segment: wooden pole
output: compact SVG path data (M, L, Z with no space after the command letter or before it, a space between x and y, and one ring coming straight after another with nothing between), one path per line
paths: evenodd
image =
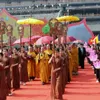
M20 50L22 46L22 36L20 34Z
M67 41L67 34L68 28L66 22L65 22L63 27L65 28L63 29L64 35L64 40L66 41L64 41L66 45Z
M3 53L3 34L1 34L1 49Z
M30 25L30 46L31 44L31 23Z
M55 37L52 33L53 43L53 52L55 55Z
M12 41L12 36L9 36L9 40L10 44L9 42L10 48L11 52L12 50L12 43L11 39Z

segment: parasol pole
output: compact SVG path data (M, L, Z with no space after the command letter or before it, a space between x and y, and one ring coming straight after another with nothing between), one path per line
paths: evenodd
M31 44L31 31L32 33L31 28L31 23L30 26L30 46Z
M63 30L64 42L66 45L67 41L67 37L68 25L67 26L66 21L63 26Z
M52 47L53 50L54 55L55 53L55 37L52 33L53 43L53 49Z
M3 34L1 34L1 49L3 53Z
M10 49L12 52L12 42L11 41L12 37L10 35L9 39L10 45Z
M22 38L20 34L20 49L22 46Z

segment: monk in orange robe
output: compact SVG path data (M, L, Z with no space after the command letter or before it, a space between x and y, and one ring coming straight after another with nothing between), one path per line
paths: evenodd
M69 50L67 49L68 61L69 72L70 78L70 82L72 80L72 76L73 66L72 60L72 56Z
M33 48L34 47L30 46L29 46L28 50L29 48L28 53L28 62L27 66L28 72L28 76L30 80L34 80L36 75L35 63L35 59L36 55L34 51L33 52Z
M47 45L47 50L43 51L46 52L44 53L48 55L49 59L51 58L52 54L52 50L50 49L50 45ZM49 77L51 77L51 68L52 64L50 64L48 65L49 73Z
M78 61L78 47L77 49L76 44L73 44L71 50L72 57L73 61L72 59L73 69L73 74L76 75L78 74L78 64L79 66Z
M37 56L36 59L36 64L38 64L40 72L39 75L40 75L40 79L43 85L49 82L49 73L48 64L49 58L47 54L43 52L45 51L44 50L42 46L41 51Z

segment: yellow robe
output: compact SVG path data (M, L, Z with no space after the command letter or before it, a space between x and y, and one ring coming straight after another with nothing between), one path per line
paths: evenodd
M33 60L28 60L28 66L27 64L28 73L28 77L35 77L36 73L35 64L35 59L36 55L35 52L28 52L28 55L31 55L33 58Z
M68 64L69 62L69 67L70 79L72 79L72 73L73 69L72 56L70 52L68 50L67 52L69 61Z
M39 61L39 53L36 57L36 77L39 78L40 78L40 74Z
M48 55L44 53L41 53L37 55L36 60L36 64L38 64L40 71L40 78L41 82L43 82L48 83L49 79L49 74L48 63L49 59ZM39 61L39 59L40 59L40 60Z
M52 50L48 49L50 50L46 50L44 51L47 55L51 55L52 57L52 52L53 54ZM51 63L49 64L48 65L49 73L49 77L51 77L51 71L52 63ZM49 58L50 60L50 57Z
M78 61L78 48L77 47L73 47L71 50L72 60L73 58L72 62L73 66L73 72L77 72L78 70L78 64L79 66Z

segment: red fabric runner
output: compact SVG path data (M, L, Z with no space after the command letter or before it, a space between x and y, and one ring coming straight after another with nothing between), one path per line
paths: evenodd
M96 79L92 69L89 64L86 63L86 69L82 70L83 69L79 69L79 74L78 76L74 76L72 81L71 83L66 85L66 89L64 90L66 90L64 96L63 95L64 100L100 100L100 84L98 83L96 83ZM15 91L13 96L7 98L7 100L51 100L50 97L50 84L45 85L41 85L41 82L38 80L36 80L32 82L28 82L26 86L21 86L21 89Z

